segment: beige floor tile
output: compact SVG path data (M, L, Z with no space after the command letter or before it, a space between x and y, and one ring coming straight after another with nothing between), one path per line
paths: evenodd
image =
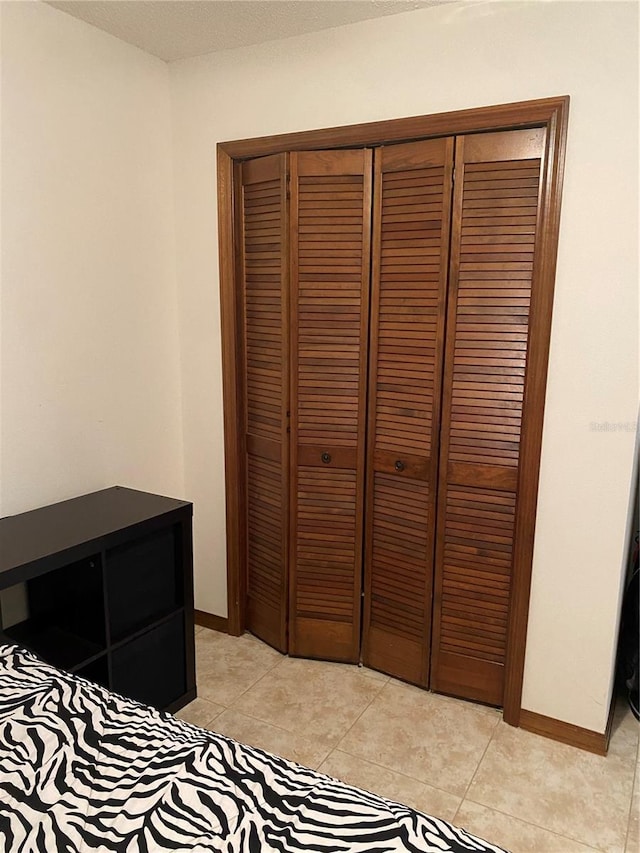
M620 727L612 741L608 757L604 758L500 723L468 792L468 799L610 853L621 853L624 849L635 762L635 745L632 753L631 731Z
M386 683L390 681L390 676L386 675L386 674L370 668L362 666L363 667L357 667L357 669L362 676L371 678L378 681L382 683Z
M235 710L231 709L225 711L213 721L209 728L235 740L261 749L313 769L317 768L327 754L328 748L302 733L289 731L243 714Z
M203 626L195 625L194 627L194 631L195 635L198 635L204 628Z
M196 637L196 668L198 693L200 697L225 706L229 705L284 658L281 654L247 634L240 637L234 637L204 628Z
M412 778L356 757L336 749L328 757L318 768L320 772L338 779L346 783L409 806L417 810L445 820L451 821L461 802L460 798L444 791L439 790Z
M374 792L453 822L516 853L585 853L592 850L620 852L640 853L638 836L639 780L635 789L630 819L629 811L637 751L638 725L623 705L616 712L609 756L604 759L504 725L499 712L413 688L368 668L287 658L249 635L237 639L202 627L196 633L198 698L176 716L290 759ZM455 819L453 813L473 776L470 790Z
M200 697L198 697L175 714L177 718L197 726L204 727L222 712L225 709L221 706Z
M625 700L620 697L616 705L608 755L620 755L630 759L636 759L640 729L638 723L633 716Z
M368 677L382 683L386 683L391 680L390 676L382 672L360 665L355 665L329 661L321 661L325 666L334 668L342 673L353 673L363 677Z
M625 853L639 853L640 849L640 767L636 766L635 782L631 804Z
M525 822L469 801L465 799L454 821L455 825L464 829L470 833L515 853L593 853L593 848Z
M341 750L417 779L434 787L462 798L501 716L495 710L433 694L392 680L383 687L382 691L340 743Z
M323 662L284 657L279 666L270 673L268 678L258 683L236 700L233 707L245 714L293 732L301 732L328 747L334 746L376 695L385 687L383 682L361 674L356 667L340 666Z

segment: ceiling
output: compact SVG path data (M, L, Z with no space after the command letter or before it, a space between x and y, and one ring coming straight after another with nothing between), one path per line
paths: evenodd
M448 0L49 0L48 4L105 31L166 61L170 61L326 29L360 21L437 5Z

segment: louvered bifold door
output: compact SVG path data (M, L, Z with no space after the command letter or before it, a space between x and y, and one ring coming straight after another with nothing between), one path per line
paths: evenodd
M371 199L371 152L363 150L305 152L291 155L291 253L292 353L291 447L292 481L290 652L295 655L354 662L359 659L366 408L366 363L368 320Z
M535 129L459 137L456 142L455 183L441 443L432 670L431 687L436 690L499 705L503 703L505 655L518 502L518 486L521 434L527 418L524 397L530 312L544 140L544 131Z
M439 428L450 223L453 138L387 146L376 151L374 177L373 270L369 399L368 472L365 549L365 599L363 633L363 659L365 664L422 686L427 684L429 664Z
M240 276L242 288L245 382L244 406L246 453L246 578L247 590L246 625L251 632L281 651L287 652L288 558L288 488L289 484L288 407L288 245L286 179L287 155L280 154L246 162L241 165L241 195L238 216L241 238Z

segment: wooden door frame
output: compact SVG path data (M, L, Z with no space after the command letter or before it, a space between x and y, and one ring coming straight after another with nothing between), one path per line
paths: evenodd
M527 421L522 431L518 489L518 506L507 644L503 714L505 721L518 727L520 718L527 629L547 371L568 116L569 96L557 97L422 116L217 143L218 226L224 417L228 605L229 634L240 635L245 629L246 578L242 569L245 551L242 528L246 498L245 475L242 451L244 443L243 429L239 287L235 232L234 167L243 160L281 152L332 148L365 147L445 136L536 127L546 128L547 147L540 207L539 264L533 275L536 298L529 340L531 359L527 359Z

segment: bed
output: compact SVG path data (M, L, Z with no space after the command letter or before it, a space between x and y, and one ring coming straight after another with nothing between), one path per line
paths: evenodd
M144 853L158 851L223 851L229 853L264 851L383 853L394 851L467 851L499 853L503 851L447 823L350 786L283 759L188 724L46 664L17 645L0 645L0 848L8 853L75 853L81 851Z

